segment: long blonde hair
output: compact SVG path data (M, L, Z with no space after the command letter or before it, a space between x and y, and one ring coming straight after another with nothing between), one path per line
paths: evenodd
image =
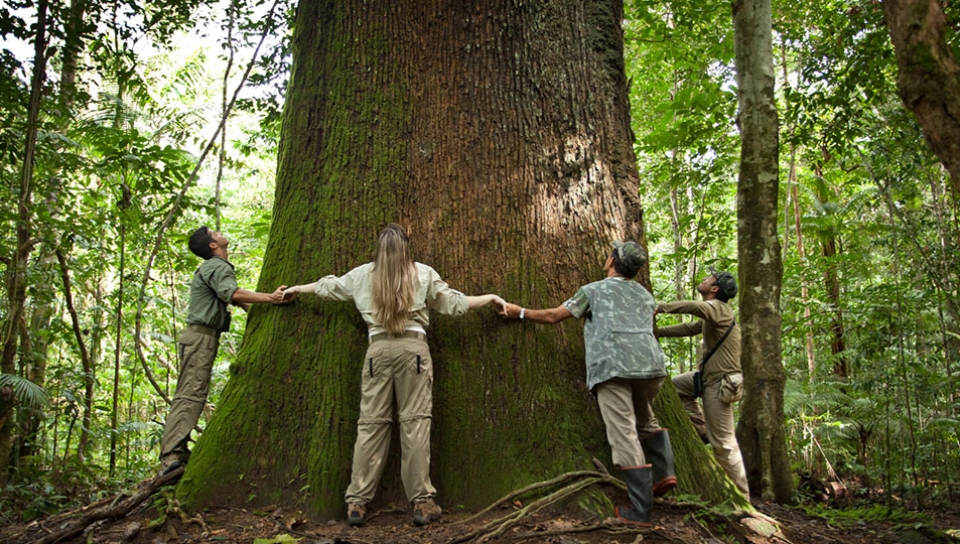
M373 317L391 334L398 335L403 334L408 315L413 306L416 283L418 279L416 268L409 250L409 241L404 229L399 225L392 223L383 228L379 235L372 271L371 295L374 308Z

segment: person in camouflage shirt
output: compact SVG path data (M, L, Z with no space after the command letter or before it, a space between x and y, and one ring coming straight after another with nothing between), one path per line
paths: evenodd
M667 375L664 355L653 333L653 321L656 301L649 291L633 279L648 259L645 250L635 242L613 242L613 251L602 266L607 278L581 287L573 297L554 309L530 309L507 303L502 313L506 318L531 320L537 323L554 324L569 318L584 318L584 336L587 385L596 398L604 421L614 463L622 470L633 508L617 508L617 516L625 522L638 525L649 525L653 494L661 495L676 486L672 452L667 431L660 426L651 406Z

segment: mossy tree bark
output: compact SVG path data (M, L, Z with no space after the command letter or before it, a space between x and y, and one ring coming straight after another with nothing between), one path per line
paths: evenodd
M740 324L743 332L742 355L745 388L737 434L747 472L751 493L782 502L792 501L793 483L786 448L784 429L783 394L786 378L782 363L779 308L782 274L781 250L778 235L778 121L774 93L774 73L772 43L771 0L734 0L735 49L741 140L741 159L737 194L740 303Z
M940 2L936 0L883 0L884 15L896 56L898 68L897 89L905 106L914 113L923 129L925 138L950 175L954 205L960 202L960 67L947 37L952 32Z
M498 292L508 299L539 307L558 304L583 284L600 278L611 239L644 239L622 52L622 1L554 0L542 2L378 1L302 1L296 13L293 68L285 108L273 224L259 290L313 281L324 274L339 274L370 260L378 229L393 220L407 227L416 259L434 267L453 287L469 294ZM178 491L188 505L292 503L317 516L342 516L355 433L366 330L353 305L304 297L286 307L255 307L249 318L244 343L216 414L198 443ZM431 475L444 505L484 506L511 490L567 470L589 468L591 455L610 461L600 416L585 385L581 326L571 321L558 328L503 321L488 307L456 320L435 315L428 334L435 365ZM377 501L403 503L396 438ZM699 444L700 464L711 466L705 449Z

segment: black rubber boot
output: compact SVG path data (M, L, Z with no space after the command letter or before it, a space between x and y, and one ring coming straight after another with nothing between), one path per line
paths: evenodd
M677 480L675 474L673 453L667 429L662 429L643 440L641 444L646 460L652 464L653 495L657 497L662 496L677 486Z
M622 470L628 493L632 506L623 508L617 507L616 512L617 517L624 522L633 525L650 526L650 515L653 501L652 484L652 469L650 464L645 466L624 468Z

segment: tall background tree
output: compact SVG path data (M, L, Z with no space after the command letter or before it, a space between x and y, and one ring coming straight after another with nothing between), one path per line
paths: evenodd
M952 195L955 200L960 199L960 103L960 69L948 36L952 33L942 4L931 0L891 0L883 2L885 18L897 58L898 72L897 86L904 105L915 114L923 129L926 139L949 173L952 180Z
M780 330L780 303L782 264L778 231L779 173L779 145L777 108L774 91L775 78L772 43L772 14L770 0L741 0L733 2L738 95L738 123L741 135L741 158L737 197L740 317L742 332L742 360L745 388L737 434L747 470L751 493L785 502L792 499L793 480L790 474L784 435L783 392L786 377L782 366Z
M340 273L369 260L378 228L394 220L408 228L416 258L436 268L454 287L468 293L498 292L508 299L539 307L558 304L583 284L601 277L600 267L614 238L644 239L622 51L622 2L553 1L519 5L508 2L399 2L372 4L356 1L301 2L295 23L294 60L281 137L275 215L259 287L312 281L323 274ZM340 515L354 437L366 329L351 305L306 299L291 307L254 309L242 350L214 419L199 441L178 490L190 505L292 502L323 515ZM455 321L436 316L428 334L435 359L433 473L442 503L478 507L525 483L577 468L590 468L590 456L610 457L597 412L583 381L583 348L579 324L550 328L503 323L488 310ZM685 462L687 489L702 488L713 498L746 505L732 494L685 421L674 394L677 449ZM383 497L401 502L395 456L387 468Z

